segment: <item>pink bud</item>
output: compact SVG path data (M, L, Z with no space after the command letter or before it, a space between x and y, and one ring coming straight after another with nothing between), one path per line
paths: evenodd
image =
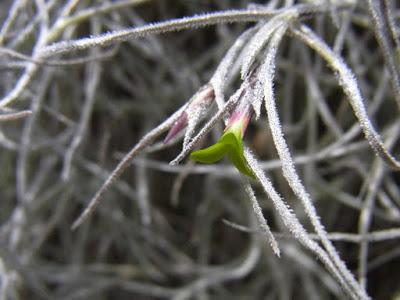
M214 89L210 84L206 84L198 90L198 91L192 98L189 105L185 110L179 117L169 131L165 139L164 138L164 143L168 143L172 139L181 131L187 126L189 121L194 119L196 114L200 114L200 115L206 111L211 103L215 97Z
M187 117L187 113L184 111L175 122L174 124L169 131L165 139L164 138L164 143L167 143L172 139L182 130L187 126L187 121L188 121Z
M253 115L253 110L250 103L246 99L242 94L241 100L232 113L229 119L226 127L224 131L226 132L229 131L233 132L238 138L242 139L244 135L248 125Z

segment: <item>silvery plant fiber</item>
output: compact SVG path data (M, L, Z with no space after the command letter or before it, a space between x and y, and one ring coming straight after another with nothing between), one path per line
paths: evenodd
M141 0L1 0L0 5L0 300L182 299L279 299L283 300L352 299L400 300L400 2L393 0Z

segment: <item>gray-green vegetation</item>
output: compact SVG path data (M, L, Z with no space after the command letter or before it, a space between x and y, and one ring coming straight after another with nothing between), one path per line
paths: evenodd
M395 0L301 0L246 1L242 0L2 0L0 8L0 300L29 299L400 299L400 156L400 6Z

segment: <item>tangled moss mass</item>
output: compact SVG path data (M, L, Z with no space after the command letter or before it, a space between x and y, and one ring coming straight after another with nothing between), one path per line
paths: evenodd
M220 300L259 299L306 299L399 300L400 290L400 64L400 2L392 0L109 0L0 0L0 300L130 300L185 299Z

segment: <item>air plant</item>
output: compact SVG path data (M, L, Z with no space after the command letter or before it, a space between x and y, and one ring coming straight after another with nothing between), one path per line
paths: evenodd
M378 295L379 284L369 285L368 278L375 275L377 267L395 258L398 252L392 240L400 238L398 177L392 170L400 170L397 147L400 134L400 123L395 106L400 107L399 28L396 22L400 10L396 1L329 1L264 1L244 7L249 1L207 1L224 10L204 11L204 4L182 0L178 7L148 0L124 1L38 1L12 0L0 4L8 14L0 14L0 64L6 75L0 82L0 155L3 173L0 177L1 219L0 256L0 299L19 299L18 290L22 284L22 294L32 294L34 299L97 297L105 290L119 294L125 288L129 299L138 295L173 299L233 297L257 298L261 291L268 290L263 284L278 283L265 297L287 299L299 291L297 285L282 279L300 278L305 287L298 299L333 297L353 299L392 298ZM276 151L279 161L254 156L243 141L249 123L253 117L266 127L267 146ZM190 175L209 172L223 176L237 171L189 164L179 165L189 155L194 162L214 164L226 156L243 176L233 179L245 188L231 191L224 181L190 179ZM69 232L70 218L83 203L87 192L98 180L103 182L72 227L76 229L91 216L103 198L115 199L79 232ZM215 227L220 237L226 228L214 226L222 215L234 219L236 228L250 233L247 244L238 245L237 240L211 238ZM171 141L180 141L184 131L182 152L168 165L152 153L171 146ZM145 134L111 170L107 168L115 162L112 154L132 138L132 126ZM170 189L172 195L186 195L179 214L158 208L158 196L164 201ZM220 121L225 123L225 129L214 145L195 151ZM178 108L172 107L188 87L207 78L208 82ZM84 265L84 285L78 285L71 264L78 258ZM202 56L188 64L177 56L193 50ZM220 34L210 36L193 30L218 25ZM166 47L155 35L169 32L172 43ZM338 253L333 240L354 244ZM268 241L272 252L283 258L276 261L260 241ZM194 237L188 246L178 244L189 232ZM155 192L150 189L159 185L159 171L167 179ZM127 169L134 169L135 188L130 187L132 171L122 176ZM188 13L187 17L168 19L178 11ZM145 24L145 20L155 18L155 11L163 21ZM85 250L102 249L92 258ZM146 276L134 277L143 265ZM183 237L176 223L186 226ZM195 36L196 48L186 38ZM118 261L109 261L117 249ZM187 181L188 193L179 192ZM66 277L60 282L54 271ZM112 185L116 190L104 197ZM225 93L236 90L227 100ZM327 32L332 46L324 40ZM334 211L344 213L339 220ZM391 285L384 279L385 291ZM374 248L377 242L388 244ZM105 131L91 130L92 125ZM347 265L358 269L355 274ZM144 5L136 12L135 5ZM233 7L240 2L244 8ZM223 286L234 280L235 285ZM283 172L268 172L278 168ZM245 294L236 294L242 288Z

